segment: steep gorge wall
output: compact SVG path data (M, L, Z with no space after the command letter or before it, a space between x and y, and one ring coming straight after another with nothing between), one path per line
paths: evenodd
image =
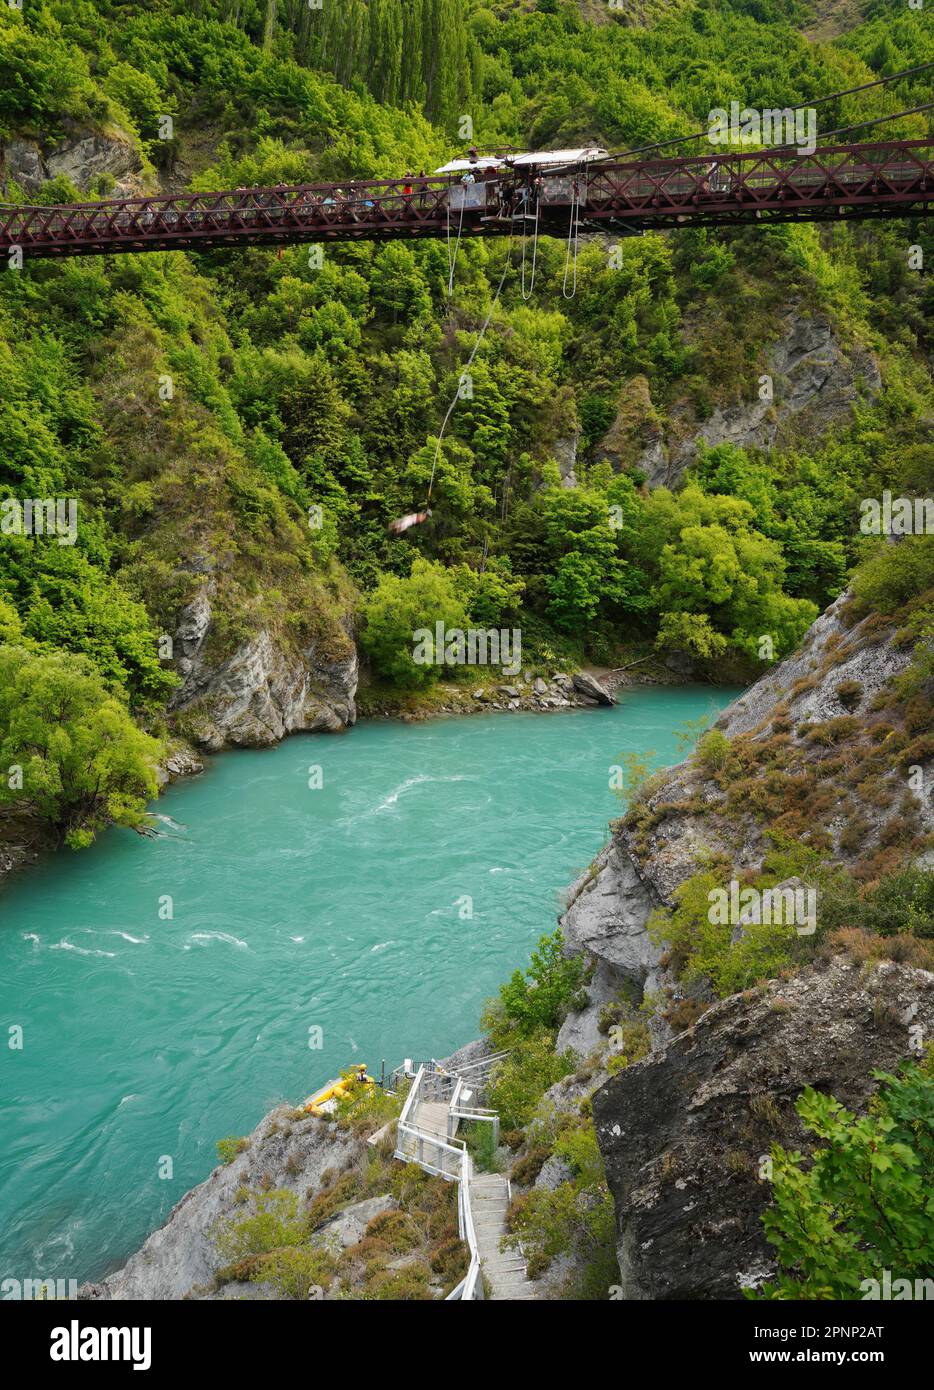
M569 951L586 953L598 964L597 988L604 991L626 978L650 992L662 983L662 947L650 940L645 927L654 908L673 904L675 890L693 874L705 857L724 853L738 871L759 866L780 818L771 817L765 791L770 773L783 761L789 819L799 810L806 834L816 835L841 863L854 865L899 815L904 783L893 755L875 754L891 787L872 802L859 795L860 773L877 772L860 761L870 755L861 740L874 740L873 728L886 729L890 713L873 707L894 678L908 669L912 648L898 644L896 631L870 616L854 623L844 594L810 627L799 649L766 674L723 711L713 727L732 739L741 739L747 752L749 796L736 795L691 759L651 780L632 814L614 824L612 838L586 874L571 887L561 924ZM583 1019L573 1014L563 1028L559 1046L579 1034L594 1038L593 1005ZM926 798L915 807L918 835L934 832L934 809ZM843 833L855 809L865 817L865 831L855 847ZM821 812L808 827L808 798L814 795L813 778L820 784ZM920 766L929 773L934 763L919 753ZM756 802L755 784L762 783L763 800Z
M660 1001L650 1020L652 1050L645 1059L604 1080L592 1098L596 1129L616 1207L619 1263L625 1299L733 1298L775 1273L759 1219L771 1196L758 1165L773 1141L807 1151L808 1140L793 1105L806 1085L829 1091L850 1108L863 1109L873 1086L872 1069L892 1070L911 1053L910 1022L927 1028L934 1013L934 974L887 960L868 967L823 951L800 973L718 1001L704 987L694 987L697 1023L675 1035L670 1001L683 997L662 943L649 935L648 921L656 907L674 905L676 890L711 856L725 856L737 876L760 867L772 832L785 826L863 879L881 870L894 845L905 858L919 855L934 826L930 799L917 797L906 811L905 757L922 767L927 787L934 764L926 747L912 748L898 702L889 702L892 681L908 667L912 653L891 624L873 615L857 621L845 595L814 623L799 650L763 677L722 713L715 727L732 739L745 775L736 786L726 785L692 760L653 779L588 872L573 886L561 923L568 952L585 954L594 966L587 1007L567 1017L557 1042L586 1059L607 1043L599 1027L601 1011L633 988ZM860 834L849 833L858 815Z
M892 1071L909 1052L909 1022L929 1030L934 1017L934 974L884 961L867 974L858 963L837 957L828 965L813 967L789 981L775 981L760 990L733 995L710 1008L696 1024L662 1049L606 1081L593 1098L594 1123L615 1202L622 1295L625 1299L735 1299L775 1274L774 1253L765 1240L760 1217L772 1198L760 1166L773 1141L808 1153L810 1144L793 1104L806 1086L830 1092L850 1110L863 1111L874 1088L872 1069Z
M606 458L615 466L633 466L644 473L649 487L677 487L702 446L712 447L725 443L747 448L787 447L823 438L832 429L848 425L855 405L875 400L883 381L875 354L859 344L846 342L825 313L807 310L794 300L785 306L773 339L761 352L760 367L749 371L747 396L757 386L760 373L771 378L773 394L765 399L757 394L736 403L717 405L706 420L698 418L689 401L677 398L664 415L652 401L645 378L633 378L621 387L617 417L596 450L596 458ZM690 320L685 321L685 341L692 342Z

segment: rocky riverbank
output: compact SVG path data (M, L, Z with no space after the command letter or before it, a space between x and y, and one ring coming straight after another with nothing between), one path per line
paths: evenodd
M491 671L489 680L480 684L439 683L427 692L410 696L396 692L387 697L376 690L362 693L358 701L361 716L372 718L398 718L410 722L446 715L464 715L493 711L547 711L612 705L616 703L615 690L627 682L622 673L597 676L593 671L583 669L569 673L561 671L543 675L527 670L505 680L498 680Z

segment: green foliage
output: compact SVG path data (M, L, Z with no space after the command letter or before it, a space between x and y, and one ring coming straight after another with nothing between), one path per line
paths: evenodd
M884 1271L894 1280L928 1280L934 1259L934 1200L931 1195L934 1166L934 1067L930 1050L922 1063L904 1062L898 1076L873 1073L881 1085L864 1117L853 1115L832 1096L807 1088L796 1104L804 1127L822 1142L805 1169L802 1154L773 1145L772 1204L763 1215L764 1229L783 1270L777 1282L765 1285L757 1296L768 1299L853 1299L865 1297L872 1278L881 1285Z
M618 764L620 769L619 786L614 785L614 789L628 806L644 799L650 793L652 782L652 760L656 755L653 749L640 754L628 749L619 755Z
M518 1034L509 1055L495 1069L489 1088L490 1106L497 1110L506 1129L523 1128L533 1118L541 1098L550 1087L575 1070L575 1058L571 1048L557 1054L554 1045L555 1034L551 1030L540 1028L535 1031Z
M10 5L0 11L0 70L5 74L0 96L0 135L9 136L25 129L44 134L57 128L66 115L77 119L102 116L107 108L91 79L86 57L50 25L43 31L30 27L24 15Z
M312 66L327 69L344 84L351 85L355 80L366 84L379 102L398 106L417 102L438 125L454 129L459 113L472 109L477 53L465 22L467 6L464 0L345 0L338 6L323 5L319 13L297 19L295 33L297 54Z
M464 630L468 627L467 615L454 577L442 566L423 559L415 559L410 576L402 578L390 574L384 575L363 608L364 625L360 641L377 672L402 687L412 689L426 686L437 680L443 665L416 662L418 644L425 639L415 634L428 632L433 645L438 622L448 628ZM432 648L437 661L444 656Z
M329 1251L307 1246L284 1246L273 1251L256 1269L256 1278L271 1285L280 1298L295 1300L307 1300L315 1290L323 1290L332 1281L334 1274L335 1258Z
M759 979L776 975L780 969L796 960L802 948L793 923L782 921L751 922L744 926L738 942L731 941L735 925L712 908L716 900L711 896L724 889L724 875L715 869L704 869L691 876L675 890L673 909L658 908L650 917L648 927L652 939L659 943L666 943L680 964L680 977L688 985L709 981L718 996L723 997L749 987ZM765 889L778 881L773 873L758 876L755 886Z
M568 1296L584 1299L606 1298L611 1285L618 1282L619 1275L615 1245L616 1229L614 1203L606 1182L603 1163L592 1122L587 1121L580 1125L565 1129L556 1140L553 1151L570 1169L571 1177L551 1189L536 1189L514 1205L511 1220L511 1237L521 1243L531 1268L541 1270L558 1256L573 1253L577 1255L582 1271Z
M491 1123L476 1122L467 1126L466 1142L477 1169L482 1172L497 1172L497 1148L495 1132Z
M696 747L695 759L699 766L710 775L721 772L728 766L731 753L730 739L720 730L712 729L702 735Z
M249 1142L245 1137L229 1136L218 1141L216 1146L219 1159L222 1164L226 1165L232 1162L238 1155L249 1147Z
M157 793L155 769L161 750L159 744L136 727L122 703L107 692L89 662L64 654L41 654L22 647L8 645L0 647L0 765L22 770L22 785L10 775L0 782L0 803L20 802L34 810L74 849L89 844L108 821L138 829L147 825L146 805Z
M274 1190L266 1192L250 1192L247 1203L249 1210L245 1216L219 1223L212 1233L219 1253L225 1261L241 1261L251 1256L267 1254L283 1247L293 1247L301 1244L308 1235L307 1218L300 1212L297 1196L288 1190Z
M896 545L881 543L865 561L853 579L851 589L861 612L893 613L910 599L934 587L934 538L926 535L905 537Z
M934 939L934 874L916 867L908 867L884 877L863 896L857 911L858 925L880 936L908 933L919 938ZM839 901L834 905L836 917L843 917Z
M499 996L503 1015L509 1027L522 1035L531 1034L540 1029L556 1029L577 1000L581 989L585 967L582 955L564 955L562 934L559 928L554 934L543 936L531 955L531 963L524 972L516 970L509 981L501 987Z

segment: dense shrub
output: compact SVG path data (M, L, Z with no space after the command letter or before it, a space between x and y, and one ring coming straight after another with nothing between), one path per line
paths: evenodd
M923 1063L904 1063L898 1076L874 1073L881 1086L864 1117L856 1117L831 1096L807 1088L795 1106L805 1128L821 1142L806 1169L800 1152L773 1145L772 1204L763 1215L765 1234L776 1250L782 1271L778 1280L763 1287L758 1298L853 1299L867 1296L867 1279L881 1282L885 1270L891 1279L928 1279L934 1262L934 1221L928 1200L934 1171L934 1060L929 1050Z

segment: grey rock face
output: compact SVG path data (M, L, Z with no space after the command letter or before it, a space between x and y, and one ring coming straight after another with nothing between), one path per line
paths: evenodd
M792 730L867 710L876 694L911 662L911 649L895 646L890 634L871 630L872 616L849 628L840 615L847 598L845 594L812 624L797 651L763 675L742 696L721 713L714 727L733 737L746 734L761 740L769 739L776 705L787 705L787 719ZM637 853L634 835L622 827L617 836L621 851L635 856L643 878L661 902L670 903L673 891L696 870L704 855L723 853L740 869L761 864L768 826L753 818L725 818L717 814L725 795L686 762L669 770L647 796L648 809L666 805L664 817L645 834L642 853ZM895 807L865 803L862 809L874 834L895 814ZM919 812L923 833L934 831L934 809L929 798L921 798ZM858 705L844 705L836 691L852 681L862 686ZM860 852L837 846L836 855L842 862L857 858ZM700 797L709 814L699 814L690 807ZM934 768L934 760L921 761L926 780ZM799 748L808 747L795 732ZM843 825L830 825L837 832Z
M46 176L39 145L36 141L14 136L8 143L3 153L4 169L6 177L13 179L25 192L36 192L41 186Z
M173 713L193 715L193 737L210 752L229 746L264 746L274 744L291 732L337 732L352 726L356 718L355 696L358 676L357 655L353 649L346 661L329 662L320 658L312 646L297 656L287 656L265 629L243 644L219 666L212 665L204 653L212 619L209 584L181 613L175 639L178 655L178 670L183 679L169 706Z
M388 1211L398 1209L398 1203L391 1195L386 1194L352 1204L316 1232L315 1242L338 1250L357 1244L363 1236L369 1222L376 1216Z
M862 624L850 629L842 622L841 611L848 597L845 593L812 624L796 651L764 675L740 698L722 712L715 726L731 737L751 731L764 721L778 701L787 696L796 682L814 676L826 656L831 640L844 644L848 653L843 660L835 661L831 679L815 680L813 687L794 696L791 701L795 722L819 722L868 708L873 696L895 676L904 671L911 661L910 648L896 648L887 640L867 641L861 639ZM841 704L835 690L844 682L856 680L862 685L863 691L857 711Z
M559 468L562 486L566 488L573 488L578 486L578 480L575 472L579 442L579 434L574 434L554 442L551 450Z
M722 443L763 448L787 444L802 437L817 438L838 422L848 419L853 406L861 399L872 400L881 388L881 378L876 358L865 349L845 350L829 320L820 315L801 315L795 307L783 321L780 335L766 352L764 372L773 378L773 400L745 400L737 405L715 409L709 419L698 425L681 408L675 407L670 414L667 440L655 437L647 442L634 461L651 486L675 487L694 458L702 441L710 447Z
M444 1069L451 1072L456 1072L460 1069L482 1061L491 1054L492 1049L489 1040L485 1037L469 1042L446 1058L440 1059L438 1064Z
M581 694L594 700L598 703L604 705L614 705L617 701L600 682L587 672L580 671L573 674L573 687Z
M157 778L160 786L164 786L181 777L196 775L204 771L204 761L189 747L184 745L174 748L161 767L157 768Z
M97 133L75 135L45 155L45 163L49 178L64 174L83 192L98 174L107 173L114 177L118 189L130 191L134 185L133 181L142 168L139 152L129 138Z
M323 1173L365 1153L365 1143L337 1126L311 1116L294 1122L290 1106L280 1106L265 1117L249 1137L249 1147L226 1165L215 1169L206 1180L186 1194L172 1211L168 1219L127 1262L125 1266L98 1283L83 1285L78 1296L84 1299L148 1300L181 1299L194 1290L207 1291L223 1262L215 1243L214 1232L218 1223L243 1217L243 1207L237 1201L238 1190L244 1186L256 1189L261 1180L275 1190L288 1189L302 1199L310 1187L320 1186Z
M561 1184L570 1180L573 1176L573 1171L568 1163L560 1155L552 1154L547 1158L533 1184L534 1188L541 1190L553 1191Z
M94 178L103 172L112 175L115 180L115 194L131 194L141 189L142 162L139 151L129 137L119 132L108 133L73 130L61 144L44 151L37 141L21 137L12 137L3 150L3 176L14 179L26 192L36 192L45 180L64 174L80 191L86 191Z
M570 1047L580 1058L587 1058L607 1041L599 1029L599 1021L602 1008L617 996L627 977L625 973L603 959L598 959L593 977L588 987L588 1003L582 1011L569 1013L562 1024L557 1037L555 1050L559 1053Z
M609 1079L593 1097L594 1120L617 1212L618 1250L623 1296L627 1299L734 1299L773 1273L772 1250L763 1237L760 1216L770 1199L769 1184L758 1177L759 1158L774 1140L807 1152L809 1143L793 1106L806 1085L831 1092L849 1108L863 1111L873 1088L872 1069L893 1070L908 1053L909 1033L897 1020L909 1015L927 1029L934 1020L934 974L886 961L867 976L858 964L837 958L830 965L767 986L754 998L736 994L710 1008L695 1025L658 1052Z
M640 876L633 861L614 840L597 857L591 871L574 885L566 911L560 920L565 946L570 953L584 953L610 966L617 976L629 978L642 987L654 975L661 951L648 937L646 923L658 900Z

